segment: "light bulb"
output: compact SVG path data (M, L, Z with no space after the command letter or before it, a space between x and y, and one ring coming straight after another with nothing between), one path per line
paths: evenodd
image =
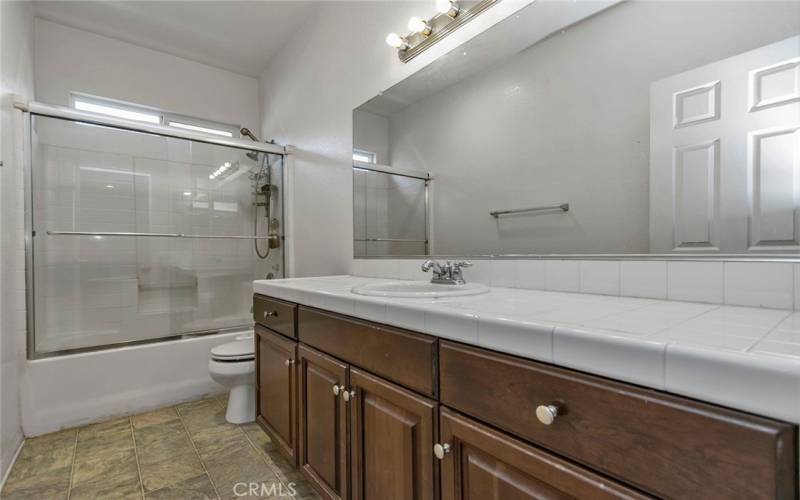
M445 14L451 17L455 17L459 10L455 2L451 0L436 0L436 10L442 14Z
M400 49L405 49L408 45L404 38L401 37L395 33L391 33L387 35L385 40L388 45L395 48Z
M427 22L417 17L410 17L407 27L413 33L421 33L425 35L430 35L431 29Z

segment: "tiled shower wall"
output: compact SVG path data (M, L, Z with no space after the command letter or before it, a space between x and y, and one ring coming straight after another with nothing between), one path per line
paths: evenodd
M253 234L252 186L247 173L258 165L241 150L87 126L44 117L36 117L33 129L34 225L37 234L34 247L37 352L84 347L248 324L251 281L266 274L268 262L254 259L252 239L183 239L167 238L49 235L49 231L89 231L241 236ZM222 180L209 179L209 174L225 162L236 171ZM266 219L259 217L262 235L266 233Z
M800 264L781 262L626 260L504 260L472 260L473 266L464 271L466 280L492 286L660 299L769 308L800 310ZM420 271L421 259L354 259L349 272L354 275L395 279L430 280L430 275Z

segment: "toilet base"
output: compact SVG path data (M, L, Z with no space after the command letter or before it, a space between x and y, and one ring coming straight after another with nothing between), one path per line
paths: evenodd
M238 424L248 423L255 421L256 403L254 384L247 384L234 387L230 390L226 414L226 419L229 423Z

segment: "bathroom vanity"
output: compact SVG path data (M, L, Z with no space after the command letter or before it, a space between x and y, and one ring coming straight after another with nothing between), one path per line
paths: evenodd
M473 327L460 312L445 316L435 301L389 301L347 294L357 277L335 277L312 280L255 281L254 312L256 335L258 423L271 435L281 452L300 469L324 499L404 498L453 500L529 498L797 498L798 434L796 422L742 411L619 380L540 361L547 354L514 355L481 346L466 333ZM490 294L469 299L472 305L498 299ZM417 331L388 324L424 324Z

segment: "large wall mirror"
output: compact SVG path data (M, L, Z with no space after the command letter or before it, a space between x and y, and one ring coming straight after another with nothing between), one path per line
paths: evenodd
M556 1L538 0L354 110L354 256L611 254L800 255L800 1Z

